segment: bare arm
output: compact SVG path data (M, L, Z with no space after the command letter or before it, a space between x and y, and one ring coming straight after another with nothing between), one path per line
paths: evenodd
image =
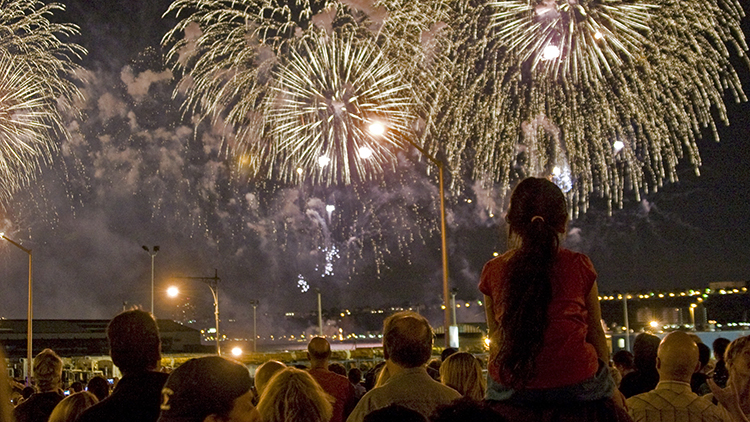
M492 335L495 331L497 327L494 314L492 298L490 296L484 295L484 304L487 323L489 334Z
M598 287L595 281L586 299L586 306L588 313L588 330L586 338L587 342L593 345L599 358L608 364L610 352L607 344L605 335L601 325L601 311L598 296Z
M734 421L739 422L745 422L749 420L742 410L739 403L739 398L737 390L733 382L729 382L726 388L723 389L716 384L710 377L707 382L714 396L723 408L724 408Z

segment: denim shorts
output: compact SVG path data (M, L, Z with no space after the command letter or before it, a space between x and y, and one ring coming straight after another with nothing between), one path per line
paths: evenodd
M565 405L574 402L582 402L595 401L610 398L614 394L616 386L608 367L603 361L599 360L599 368L594 376L579 383L562 387L546 389L531 389L517 390L503 385L495 380L488 374L486 400L493 401L507 401L519 404L540 404Z

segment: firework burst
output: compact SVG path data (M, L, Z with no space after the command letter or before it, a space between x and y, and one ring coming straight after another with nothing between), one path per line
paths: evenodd
M409 133L407 118L416 115L416 106L427 102L420 100L406 100L407 90L412 99L441 78L434 77L434 70L440 68L444 32L437 22L447 16L448 7L441 2L415 2L396 0L377 2L367 1L255 0L232 1L176 0L167 11L183 19L162 40L169 49L167 59L177 73L183 75L175 95L185 94L184 111L225 124L228 129L228 151L239 158L240 166L252 174L275 175L289 181L298 177L297 166L304 166L303 172L324 183L349 182L355 177L371 178L370 170L377 174L393 156L387 146L398 146L397 133ZM377 117L386 119L389 129L376 144L362 125ZM330 154L327 170L320 173L318 157ZM315 124L312 114L332 119ZM334 114L323 113L323 102ZM350 143L346 150L341 149L345 142Z
M301 43L299 48L291 52L289 62L279 71L273 97L269 95L267 109L272 110L267 119L272 135L268 161L278 163L282 176L288 180L298 176L297 169L306 169L303 173L314 171L315 178L328 184L339 182L350 183L353 176L365 180L382 171L383 165L394 164L394 151L403 145L402 136L411 136L411 126L416 118L412 101L411 89L393 63L386 58L376 45L366 41L355 41L351 38L330 37Z
M45 5L41 2L30 0L0 1L0 178L0 201L5 202L19 189L34 179L41 163L48 161L58 146L57 139L68 135L61 120L64 113L75 112L75 102L83 97L74 82L79 66L72 61L85 53L85 49L75 44L61 42L58 36L66 37L77 33L77 26L52 23L47 18L56 10L62 10L63 6L54 3Z
M468 168L477 180L496 180L504 192L515 178L531 175L552 177L569 171L572 202L576 210L586 210L591 193L607 198L612 206L621 206L625 190L632 190L635 195L657 189L666 181L677 181L677 164L686 159L697 172L701 162L696 141L708 129L717 140L716 121L726 122L725 93L737 101L746 100L739 79L730 61L731 52L743 57L747 47L739 25L744 12L736 0L630 1L537 0L533 1L498 1L483 5L460 23L464 30L458 40L453 101L442 109L436 136L445 141L446 154L455 173Z

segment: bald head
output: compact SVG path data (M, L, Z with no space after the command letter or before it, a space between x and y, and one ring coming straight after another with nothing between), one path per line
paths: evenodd
M691 336L684 332L677 331L669 334L662 340L658 348L657 363L657 367L661 381L665 381L670 380L674 381L689 382L693 373L698 369L699 363L699 353L697 345Z
M308 347L308 353L310 361L326 361L330 358L331 354L331 348L329 342L325 338L319 337L315 337L309 342Z
M262 364L256 369L255 374L255 385L257 393L260 396L268 383L273 376L278 372L286 368L285 364L278 361L272 360Z

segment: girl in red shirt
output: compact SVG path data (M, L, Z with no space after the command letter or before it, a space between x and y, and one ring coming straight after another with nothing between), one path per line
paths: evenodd
M616 386L608 371L609 351L600 321L601 315L595 271L591 262L585 255L560 248L560 241L566 230L568 211L564 194L556 185L545 179L527 178L516 187L511 196L510 206L506 219L509 225L509 251L487 263L482 272L479 288L485 296L485 306L491 338L487 399L556 404L605 399L612 396Z

